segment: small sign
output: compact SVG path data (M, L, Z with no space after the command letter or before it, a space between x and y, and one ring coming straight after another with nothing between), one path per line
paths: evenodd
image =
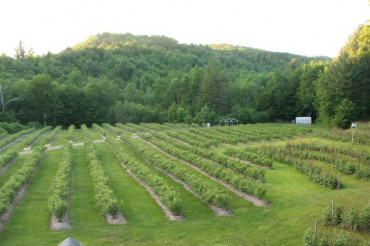
M351 128L357 128L357 123L352 123L351 126Z

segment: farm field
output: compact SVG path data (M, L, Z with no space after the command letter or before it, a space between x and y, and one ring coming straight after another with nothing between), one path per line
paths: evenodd
M344 236L352 243L368 245L370 238L369 231L354 230L343 226L324 225L321 221L323 211L334 201L337 206L343 205L345 219L351 209L365 210L370 201L370 165L369 124L360 125L354 132L354 143L350 143L352 130L329 130L311 126L287 124L262 124L216 127L209 128L174 124L136 124L94 125L89 129L85 125L66 129L57 128L26 131L10 138L3 146L8 146L0 152L0 213L1 217L0 234L0 245L57 245L69 236L86 245L302 245L304 233L318 222L318 238ZM55 221L61 220L67 224L67 228L60 230L50 230L52 214ZM25 181L17 186L10 184L17 174ZM25 137L12 145L7 144L22 136ZM117 224L109 223L109 215L115 219Z

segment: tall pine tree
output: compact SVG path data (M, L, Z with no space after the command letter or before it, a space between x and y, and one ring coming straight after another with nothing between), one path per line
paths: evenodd
M349 121L339 121L348 123L343 124L336 120L336 113L341 112L341 118L346 117L349 119L366 120L370 119L370 30L370 26L361 26L350 38L348 43L342 49L340 53L325 70L323 77L316 82L316 92L317 96L316 105L318 106L319 120L327 125L336 125L344 128L349 126ZM343 107L345 102L351 104L354 110L345 110L347 115L343 115Z

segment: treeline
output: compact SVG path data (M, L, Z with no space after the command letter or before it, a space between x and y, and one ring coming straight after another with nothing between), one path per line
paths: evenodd
M151 122L217 123L221 118L232 117L237 118L243 123L250 123L272 121L290 121L296 116L312 116L314 120L318 117L323 123L344 126L354 119L368 119L369 115L369 70L369 43L365 36L369 34L369 26L359 28L337 58L330 62L324 57L311 58L284 53L277 53L227 45L216 45L208 46L179 44L175 40L161 36L139 36L106 33L92 37L85 42L57 54L38 56L26 52L21 42L16 50L16 58L0 56L0 89L3 100L0 100L2 112L2 121L27 123L34 121L44 124L61 125L75 125L110 122L134 123Z

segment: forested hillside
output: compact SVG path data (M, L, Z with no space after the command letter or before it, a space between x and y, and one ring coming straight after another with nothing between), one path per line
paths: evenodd
M1 121L28 123L33 121L49 125L75 125L98 123L154 122L217 123L221 118L234 117L245 123L273 121L290 121L296 116L311 116L329 125L347 126L351 120L364 120L369 118L370 81L369 26L359 27L337 58L331 61L325 57L312 58L284 53L269 52L255 49L228 45L211 45L207 46L179 44L176 40L161 36L136 36L129 34L115 34L105 33L91 37L86 41L57 54L49 54L42 56L34 56L32 51L27 52L20 41L16 50L15 59L4 55L0 56L0 89Z

